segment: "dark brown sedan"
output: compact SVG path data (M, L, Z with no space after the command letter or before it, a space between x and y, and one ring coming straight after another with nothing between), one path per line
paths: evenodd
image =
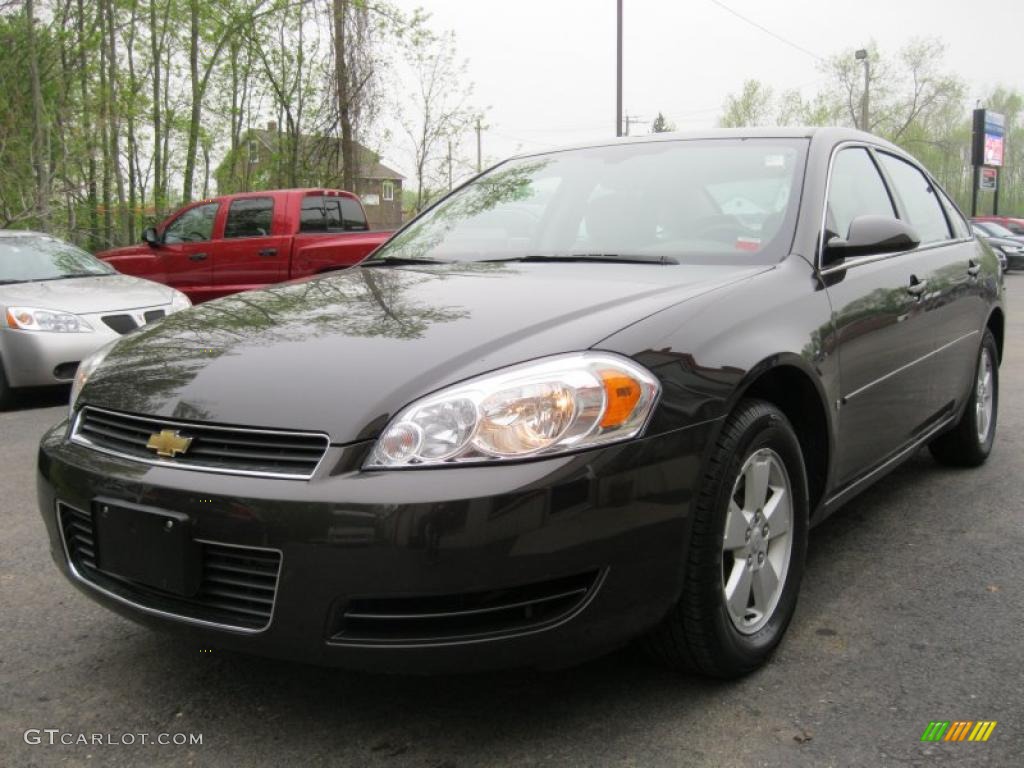
M855 131L772 129L633 139L511 159L484 173L419 216L361 265L331 276L214 301L130 335L81 364L69 419L44 437L39 456L39 499L57 565L85 594L114 610L160 628L187 631L199 643L320 663L395 671L429 671L576 662L640 637L665 662L728 678L765 663L794 614L810 528L925 444L941 462L969 466L985 461L995 437L1004 325L1000 265L931 176L899 148Z

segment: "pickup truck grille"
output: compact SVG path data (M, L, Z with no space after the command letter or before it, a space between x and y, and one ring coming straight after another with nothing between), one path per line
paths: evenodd
M216 472L296 479L310 479L329 446L329 438L323 434L208 425L133 415L86 406L77 417L71 441L105 452L135 460L169 467ZM186 449L172 457L161 457L150 445L151 439L165 431L191 440Z
M87 512L58 502L58 517L67 557L81 580L135 606L182 618L239 630L254 632L267 628L272 618L281 563L280 551L201 541L202 578L199 590L193 598L174 595L101 570L97 566L97 553L92 515Z

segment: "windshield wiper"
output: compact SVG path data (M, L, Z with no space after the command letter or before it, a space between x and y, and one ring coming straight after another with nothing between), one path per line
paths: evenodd
M489 262L591 262L614 263L630 263L672 265L680 263L674 257L658 255L642 254L574 253L552 254L547 255L535 254L517 257L483 260Z
M394 257L385 257L381 258L373 258L362 262L358 265L362 267L383 266L405 266L409 265L418 266L423 265L446 264L451 262L437 259Z

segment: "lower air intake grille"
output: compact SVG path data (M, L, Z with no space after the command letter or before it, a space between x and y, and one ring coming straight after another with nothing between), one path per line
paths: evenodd
M245 547L202 541L202 581L196 596L187 598L172 594L99 570L92 515L59 502L58 516L68 559L84 581L142 608L231 628L253 631L265 629L271 621L281 563L281 554L275 550Z
M449 642L512 634L541 628L560 622L580 610L597 590L601 580L598 571L499 590L438 596L371 598L351 599L340 613L337 630L330 640L335 643L368 645Z
M144 318L147 324L163 318L165 315L165 311L161 309L156 310L149 310L144 313Z
M139 416L85 406L76 420L72 440L78 443L133 459L158 463L172 467L297 479L309 479L328 449L328 437L322 434L228 427ZM166 430L175 431L180 438L192 439L186 449L172 458L160 458L155 451L147 447L152 437Z
M122 335L136 329L138 325L134 318L128 314L118 314L114 315L106 315L102 317L103 322L114 331Z

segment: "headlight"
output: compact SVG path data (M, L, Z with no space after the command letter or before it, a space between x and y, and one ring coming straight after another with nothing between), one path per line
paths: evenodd
M399 412L382 433L365 467L370 468L392 468L490 462L561 453L632 438L642 431L660 392L660 384L650 372L630 360L613 354L584 352L553 357L512 367L463 382L416 401Z
M187 295L179 291L175 290L172 295L170 312L173 313L189 308L193 305Z
M92 328L85 319L74 314L57 310L51 310L26 307L8 307L5 314L8 327L21 330L70 333L93 332Z
M100 348L81 361L76 372L72 385L69 404L71 416L73 417L77 400L83 388L91 376L99 367L109 353L121 339L117 339Z

